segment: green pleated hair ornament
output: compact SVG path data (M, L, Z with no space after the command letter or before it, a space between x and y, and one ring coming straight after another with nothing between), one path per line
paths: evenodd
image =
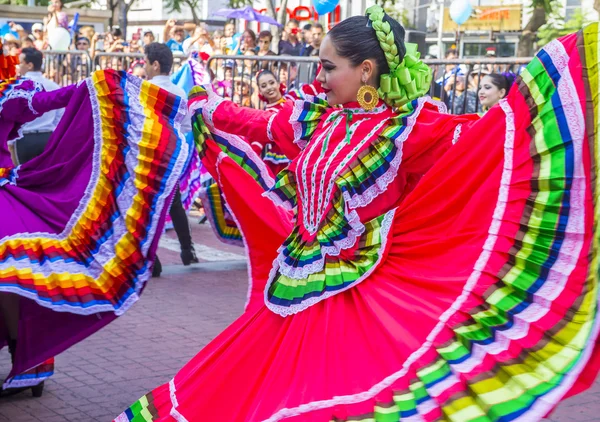
M381 47L384 52L390 70L388 74L380 75L380 86L378 90L379 97L383 99L390 107L399 108L412 101L424 95L428 92L432 77L431 69L420 60L420 54L417 50L417 44L405 42L406 52L401 62L390 23L382 21L385 13L381 6L374 5L366 9L366 15L370 20L372 27L375 31Z

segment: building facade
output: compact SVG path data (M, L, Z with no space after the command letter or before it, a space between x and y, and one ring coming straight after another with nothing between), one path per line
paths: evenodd
M427 44L429 54L433 57L440 57L438 46L442 45L442 53L451 47L455 47L462 57L480 57L485 55L489 47L494 48L497 57L510 57L516 55L519 39L523 29L530 20L532 11L529 0L476 0L472 2L473 10L471 18L459 28L451 19L449 13L450 0L406 0L403 5L414 17L412 21L418 30L427 32ZM580 9L589 21L598 20L598 12L593 9L593 0L560 0L558 14L566 17L568 21L573 15Z

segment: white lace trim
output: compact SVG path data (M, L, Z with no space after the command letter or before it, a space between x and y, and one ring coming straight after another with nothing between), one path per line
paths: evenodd
M543 48L548 53L561 76L557 88L565 114L574 147L574 183L571 192L581 193L581 197L571 206L571 213L581 209L581 215L575 215L573 219L570 214L568 219L565 238L569 237L575 245L574 249L562 247L557 260L564 260L570 264L571 259L574 263L581 252L582 242L577 240L578 233L582 233L585 228L584 202L585 192L582 151L585 133L585 119L569 67L569 57L562 43L558 40L554 40ZM526 416L533 417L541 417L548 413L554 406L569 390L578 378L591 357L600 329L599 317L595 317L590 333L580 357L559 386L544 396L544 400L537 400L531 408L529 412L519 417L518 421L526 422ZM583 186L579 189L574 190L575 180L581 180ZM570 265L565 265L562 269L565 275L570 275L569 269ZM566 284L568 277L564 278L563 289ZM543 292L536 292L542 297ZM581 232L573 231L581 228ZM593 307L598 307L596 302Z
M462 127L462 123L456 126L453 136L452 143L453 145L456 144L459 139L461 133Z
M289 199L283 200L275 193L271 190L267 190L261 195L271 200L276 206L281 207L285 209L290 211L294 211L295 208L292 204Z
M425 103L431 101L427 96L418 99L418 105L408 118L406 127L394 142L398 150L387 171L377 179L374 184L360 193L352 196L346 191L342 193L346 206L346 218L352 229L344 239L334 242L334 246L321 246L322 257L316 261L301 267L297 267L287 264L283 252L284 248L280 248L277 259L280 266L280 272L285 276L296 279L303 279L310 275L323 270L326 256L338 256L344 250L353 247L364 231L364 227L355 211L351 211L369 204L378 196L386 191L388 186L396 177L402 160L403 144L410 134ZM311 142L311 147L303 151L298 161L301 176L298 185L298 194L302 207L302 217L304 226L312 235L318 231L323 215L314 215L314 207L310 206L309 211L309 203L313 203L312 197L308 200L309 195L307 179L308 163L312 155L319 147L329 132L333 132L337 126L343 119L341 113L328 130L323 132L315 141ZM347 156L338 166L330 178L324 198L330 198L338 175L355 156L358 151L377 134L384 125L388 123L387 118L375 126L371 131ZM311 196L317 191L313 176L311 188ZM319 199L323 198L323 192L319 190ZM384 112L388 106L382 106ZM327 204L323 205L324 209L327 209ZM437 106L441 108L442 102ZM273 195L268 196L273 199Z
M267 136L270 142L276 143L272 133L272 125L274 120L277 115L277 113L273 113L273 115L269 118L267 126Z
M44 91L43 86L38 82L30 79L24 78L19 80L13 85L9 89L4 95L3 99L0 100L0 113L2 112L5 102L11 99L22 98L27 99L28 103L28 107L35 115L39 114L34 108L32 102L33 96L37 93ZM30 82L34 85L32 90L25 90L19 87L26 82Z
M216 109L221 103L225 101L225 98L220 97L216 95L208 95L208 99L205 101L199 101L200 104L194 108L193 106L195 112L195 109L201 106L202 108L202 113L205 123L212 128L214 128L213 115Z
M365 138L346 154L346 156L334 170L328 182L327 190L325 190L325 182L327 173L336 158L346 146L346 142L339 142L333 152L329 154L325 165L321 173L321 179L319 185L317 206L316 212L314 212L314 219L310 222L315 228L315 232L324 216L325 212L331 201L331 193L340 172L345 168L348 163L366 143L370 143L371 139L382 126L387 123L387 119L385 119L374 127L372 131L365 136ZM316 183L317 171L313 171L311 177L311 196L308 202L311 209L311 217L313 216L314 202L314 195L317 194L316 187ZM349 129L349 136L352 137L360 125L365 122L370 121L370 118L365 118L353 123ZM322 158L319 158L315 166L316 169Z
M169 390L171 402L172 407L170 411L170 416L174 418L178 422L189 422L177 409L179 406L178 401L176 395L176 389L174 379L169 380Z
M382 261L388 240L390 230L393 222L396 209L392 209L385 214L381 224L380 231L381 243L378 250L378 257L376 262L362 275L356 280L347 286L339 290L333 291L328 291L317 297L313 297L306 300L299 304L295 304L288 306L277 305L269 302L268 293L270 288L273 283L279 269L277 259L274 262L270 272L267 284L264 291L264 301L266 306L273 312L283 317L293 315L302 311L317 303L337 294L341 293L357 285L368 277L378 268ZM295 413L288 415L284 415L284 417L295 416Z
M359 403L371 399L383 391L407 373L411 365L430 349L435 339L445 326L450 317L464 304L477 282L491 255L491 250L496 241L499 227L498 221L503 217L508 197L508 185L511 179L513 165L512 160L512 150L514 146L514 118L509 106L508 109L511 114L506 114L507 133L505 143L505 162L501 179L501 184L493 219L490 226L488 238L485 243L491 247L483 249L461 294L454 302L441 316L437 324L429 334L422 346L409 356L400 370L390 375L366 391L352 395L338 396L328 399L310 402L291 408L282 408L264 422L275 422L288 417L297 416L313 411L325 409L333 406ZM507 104L506 100L501 100Z
M279 265L279 272L287 277L295 279L304 279L313 274L323 270L326 256L339 256L341 251L352 247L364 232L365 229L356 210L352 210L346 214L347 221L351 228L346 237L338 241L334 241L334 245L330 246L320 246L321 254L321 258L311 264L307 264L301 267L295 267L291 266L285 262L285 257L282 252L285 248L282 246L278 251L278 255L276 259Z
M51 375L43 377L38 377L31 379L26 379L16 380L12 378L7 379L3 384L2 389L16 389L21 388L32 387L37 385L41 383L50 378Z
M302 133L302 123L298 121L298 119L303 111L303 106L306 101L298 99L294 101L294 106L293 111L290 117L289 122L291 125L294 132L294 143L302 150L307 147L308 142L301 139Z
M314 234L318 228L312 224L313 217L309 215L309 208L308 204L309 198L309 190L307 182L307 177L309 161L313 154L332 133L337 127L341 123L342 119L336 119L332 124L311 142L309 147L303 150L297 158L296 178L297 182L297 190L298 204L301 205L302 213L302 221L305 228L312 234ZM310 210L312 213L312 208Z
M444 327L451 316L459 310L470 295L489 259L495 244L508 199L513 167L513 157L515 126L514 114L507 100L503 99L499 103L506 116L506 136L504 148L505 154L498 199L485 243L483 249L461 294L449 308L442 315L438 323L427 337L425 343L408 358L399 371L387 377L367 391L353 395L337 396L331 399L311 402L292 408L283 408L264 421L273 422L289 417L301 415L310 412L335 406L356 403L371 399L406 374L410 366L415 362L432 346L435 339ZM574 367L565 378L568 382L563 381L562 385L547 394L545 400L538 400L530 410L518 419L524 422L545 415L560 399L569 389L577 378L587 362L596 341L588 341L580 359ZM596 317L591 340L596 338L600 329L600 321ZM581 159L581 139L576 139L580 143L575 149L577 156ZM578 159L575 168L576 173L582 172L582 163ZM564 91L573 92L574 88L567 87L561 89L559 84L559 92ZM572 232L567 228L566 233L570 233L576 242L577 232ZM564 259L569 259L572 249L564 254ZM579 111L573 101L573 111ZM577 133L579 125L576 124L574 128ZM569 72L565 65L562 70ZM583 221L583 216L577 219ZM515 329L520 331L522 326ZM568 225L572 223L570 217ZM564 61L569 61L565 56ZM581 116L580 111L576 116Z
M231 144L242 151L247 157L251 161L255 164L259 171L260 176L264 181L268 188L273 188L275 181L269 170L264 162L256 153L249 144L240 137L236 135L228 133L214 127L214 125L211 125L210 130L212 133L225 139Z
M77 223L82 217L98 185L101 160L101 153L103 141L102 134L102 125L98 100L93 81L89 78L85 80L92 109L92 118L94 126L94 148L90 181L86 187L79 205L61 233L57 234L40 232L16 234L0 239L0 243L19 238L44 238L61 241L68 237ZM117 309L111 304L94 305L84 308L70 304L55 304L42 300L35 292L26 292L15 286L9 286L0 287L0 291L11 292L31 299L41 306L46 307L58 312L68 312L81 315L89 315L101 312L112 312L118 316L127 311L137 300L144 284L150 277L150 267L145 272L139 275L135 290ZM115 244L123 236L122 227L117 227L112 236L106 240L100 248L106 251L98 253L92 266L88 267L78 266L79 271L73 271L67 263L52 263L53 272L71 272L75 274L85 274L96 279L102 267L101 262L105 262L114 256L114 250L108 257L106 249ZM173 171L167 182L163 196L167 199L178 181L179 175L187 159L188 149L187 144L182 145ZM138 91L141 81L131 75L127 75L126 88L132 95L132 108L136 109L139 95L135 95ZM146 255L156 233L159 212L153 216L146 243L142 248ZM186 103L182 101L175 119L174 128L180 135L179 128L186 111ZM131 194L125 187L117 199L120 207L131 203ZM41 265L29 262L28 268L36 272L48 272L49 265L47 262ZM131 132L129 136L138 136ZM136 158L132 152L131 157ZM130 160L128 166L132 165Z
M375 198L386 191L388 187L396 177L402 161L403 153L403 144L412 131L418 117L425 103L430 102L436 104L428 97L422 97L418 99L418 104L414 111L408 116L406 127L394 142L398 150L396 155L390 164L390 168L385 173L375 180L375 184L366 189L360 194L355 194L351 196L346 192L344 192L344 197L347 202L349 208L357 208L364 207L371 203Z

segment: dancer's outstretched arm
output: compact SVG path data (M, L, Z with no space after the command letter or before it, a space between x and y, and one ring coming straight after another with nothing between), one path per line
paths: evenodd
M69 102L76 88L76 85L71 85L60 89L48 92L44 91L38 92L29 91L26 95L19 95L9 96L0 113L0 116L4 119L16 122L22 124L32 121L49 111L64 108Z
M291 102L278 112L259 110L239 106L231 101L224 99L211 91L207 91L207 95L200 99L190 96L190 110L196 110L201 107L204 121L211 131L219 131L237 135L247 140L265 139L278 144L288 158L292 159L299 153L300 149L294 142L294 133L290 121L294 105Z

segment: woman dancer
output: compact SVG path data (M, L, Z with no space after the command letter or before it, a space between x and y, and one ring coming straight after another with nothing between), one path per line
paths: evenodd
M35 396L42 395L43 381L53 373L53 357L93 333L124 313L139 297L151 273L153 260L171 196L190 151L179 133L179 126L187 111L186 101L124 72L98 71L80 84L49 92L33 81L8 79L0 83L0 348L8 344L13 366L3 388L7 391L32 387ZM48 111L66 106L65 113L42 154L16 168L8 158L8 143L19 138L21 125Z
M497 73L493 73L484 76L478 94L480 103L484 111L488 110L500 101L501 99L506 97L515 79L515 75L511 73L501 74Z
M180 370L171 381L143 397L116 420L259 421L359 421L440 420L469 421L541 420L561 399L587 388L597 375L600 354L596 352L598 283L595 213L598 177L594 143L598 132L598 25L551 43L529 65L508 96L483 117L445 115L443 106L424 97L432 74L420 61L415 46L403 42L403 28L377 7L371 7L365 17L352 17L335 26L324 39L319 55L324 68L318 77L327 93L327 101L297 102L276 114L241 109L227 101L199 92L191 107L197 109L196 133L202 158L217 180L245 235L251 264L251 295L245 313ZM254 139L267 135L294 159L265 194L253 176L260 172L260 164L240 159L245 136Z
M256 79L259 93L259 99L266 104L265 109L271 112L276 113L282 109L285 102L284 94L285 94L285 86L279 82L271 71L267 70L262 70L257 73ZM279 148L276 143L266 140L262 142L258 141L252 141L251 144L255 152L266 162L268 167L275 176L288 165L290 161Z

